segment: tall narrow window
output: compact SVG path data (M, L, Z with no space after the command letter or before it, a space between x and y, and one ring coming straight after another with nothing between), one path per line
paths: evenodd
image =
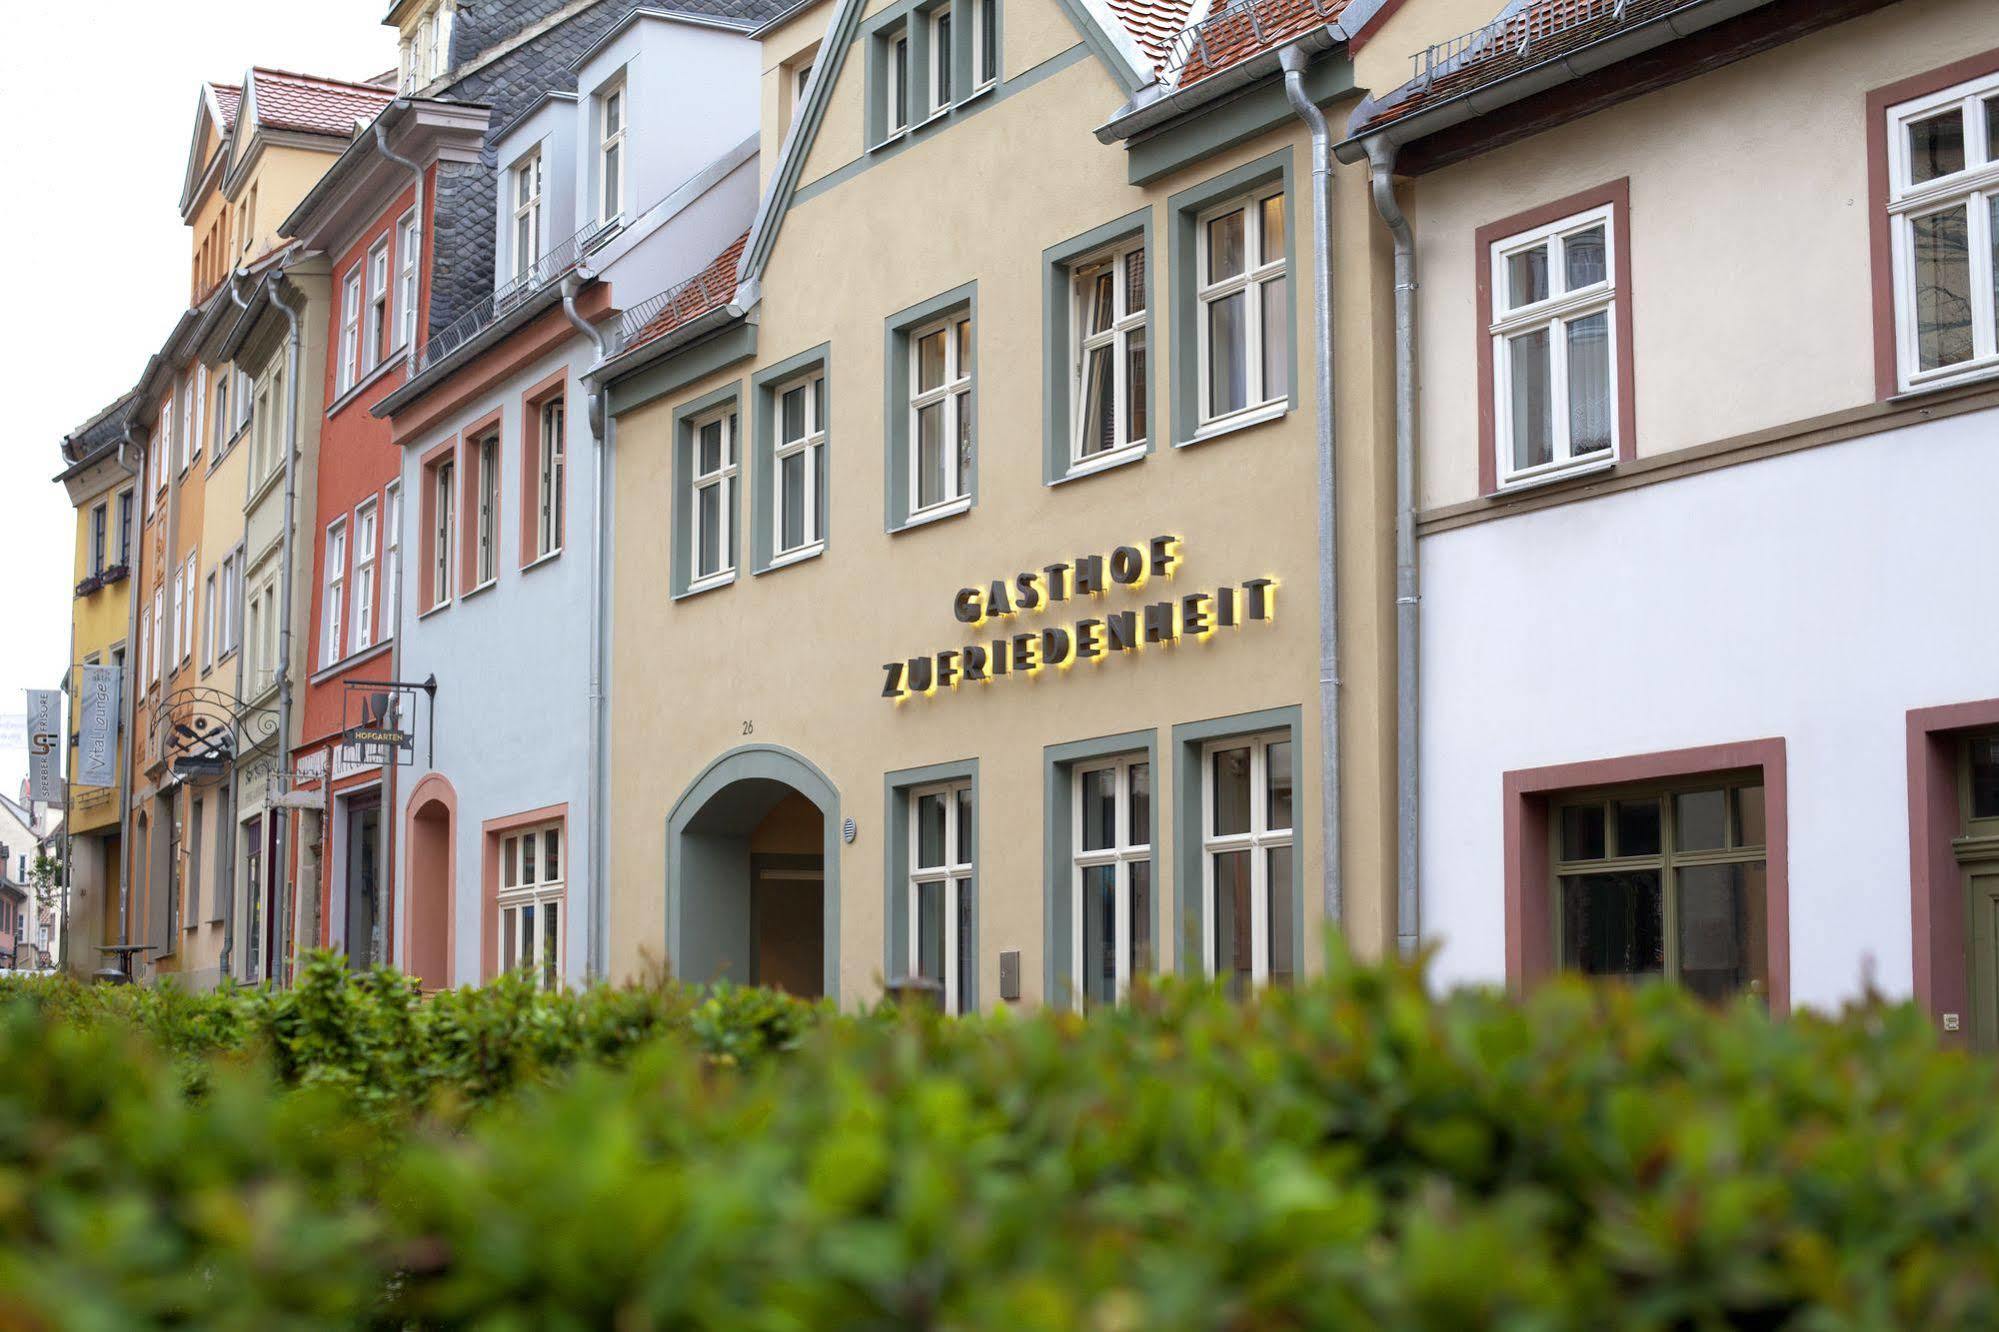
M1148 434L1147 407L1146 253L1140 241L1078 265L1072 284L1073 345L1077 347L1072 373L1076 426L1071 448L1071 467L1082 467L1143 446Z
M955 315L943 322L915 330L909 337L911 362L910 445L911 515L916 516L964 503L968 498L966 479L969 470L971 417L971 319L966 315Z
M397 347L407 347L416 334L420 248L420 233L416 215L413 209L399 221L397 229L397 251L398 279L396 301Z
M397 632L400 607L400 537L402 513L402 495L399 483L391 483L385 492L384 545L382 588L383 615L381 625L381 637L388 638Z
M187 557L180 575L180 584L184 589L186 598L180 608L176 628L178 649L177 661L184 665L192 659L196 643L196 610L195 599L198 593L198 580L197 555L191 552Z
M152 683L156 686L161 682L163 666L165 627L164 589L155 588L151 613L152 631L148 644L150 668L149 673Z
M367 261L368 277L368 302L366 318L366 366L370 371L380 364L386 354L391 334L389 319L389 240L386 236L370 250Z
M433 468L434 508L432 591L432 605L441 605L453 597L456 523L455 516L456 482L454 462L447 460Z
M972 954L974 831L970 782L958 782L911 791L908 899L908 973L940 985L945 1012L960 1013L971 1010L976 959Z
M353 650L358 652L371 646L375 640L375 572L378 535L378 509L375 501L369 500L356 511L355 533L353 609L351 637Z
M1072 985L1082 1007L1091 1008L1115 1002L1125 993L1133 978L1153 970L1152 801L1151 764L1137 756L1078 769L1073 777L1072 874Z
M197 414L199 392L196 388L192 376L183 378L179 392L181 413L178 430L181 449L180 467L184 471L200 453L200 441Z
M724 579L733 573L731 525L735 509L736 441L737 415L732 407L697 423L694 428L694 461L690 563L693 588Z
M909 119L909 41L905 31L892 40L888 70L887 102L889 110L889 120L893 130L900 131L908 127Z
M202 636L203 643L202 662L204 670L211 668L219 654L220 647L217 637L218 624L216 619L218 578L214 571L207 576L203 609Z
M339 372L336 391L343 393L355 385L359 374L361 305L362 301L362 274L358 267L345 281L342 294Z
M490 435L479 442L477 458L478 508L476 518L476 585L481 587L495 579L498 567L499 443L498 435Z
M326 532L322 636L322 666L330 666L342 659L344 648L344 600L347 572L347 523L343 517L330 525Z
M1889 195L1900 386L1904 391L1999 369L1999 166L1999 74L1989 74L1888 109Z
M1493 370L1495 441L1500 483L1526 481L1613 458L1618 414L1613 338L1617 323L1612 209L1603 206L1494 244L1491 251L1492 299L1490 334Z
M824 375L816 372L777 390L777 437L774 443L773 533L775 557L780 558L812 550L823 540L822 499L824 488L824 448L826 436L823 417Z
M143 698L147 691L147 686L153 677L152 627L154 623L153 610L149 607L141 610L139 630L139 658L141 666L139 682L138 697Z
M101 575L106 567L109 513L107 504L101 503L93 507L91 518L91 555L89 571L92 576Z
M1273 189L1228 203L1202 216L1197 225L1198 336L1200 361L1200 414L1203 423L1215 422L1277 402L1288 395L1290 310L1285 261L1285 198L1281 189Z
M537 150L513 169L513 249L512 277L517 283L531 273L540 258L543 166L541 154Z
M932 109L937 112L948 108L952 102L954 54L952 40L952 21L949 3L938 8L931 21L932 89Z
M556 989L563 981L562 926L565 907L564 846L563 826L558 823L500 838L499 884L496 896L499 964L504 971L527 971L542 988Z
M1209 971L1226 979L1233 993L1242 994L1252 985L1291 982L1298 927L1293 891L1293 753L1288 734L1212 742L1205 748L1203 775L1203 922Z
M975 83L979 89L989 86L997 82L999 51L998 14L999 0L974 0L976 18L974 56Z
M230 423L228 410L229 390L231 375L226 370L216 376L211 389L212 396L209 425L212 432L211 457L220 457L230 437Z
M543 404L539 412L539 439L536 493L536 558L552 554L563 548L564 527L566 428L566 408L563 398L556 398Z
M244 552L238 550L225 557L222 566L220 585L221 604L217 610L219 653L224 655L238 647L238 607L242 599L242 585L244 569Z
M600 112L600 183L599 220L607 224L619 217L624 208L623 152L626 134L625 88L617 87L603 94L599 100Z
M118 495L118 564L130 568L133 504L133 493L128 490Z

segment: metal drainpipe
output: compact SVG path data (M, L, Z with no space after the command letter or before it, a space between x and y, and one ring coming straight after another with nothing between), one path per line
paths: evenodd
M301 312L286 299L282 265L271 281L271 298L288 321L286 361L287 388L285 408L284 497L281 533L280 626L277 668L279 684L278 746L281 770L289 773L292 693L291 665L297 468L296 464L302 335ZM292 913L289 855L290 812L278 822L276 847L265 880L279 909L276 952L280 955L269 960L274 978L281 975L282 950L291 943ZM283 895L275 892L277 874L282 872L287 883Z
M1303 74L1308 58L1303 48L1293 44L1279 51L1286 96L1311 133L1314 266L1315 387L1319 482L1318 489L1321 744L1325 773L1322 785L1323 909L1328 924L1342 925L1344 902L1342 868L1340 680L1339 671L1337 477L1335 451L1335 378L1331 246L1330 137L1325 116L1304 90Z
M234 874L237 827L237 813L240 808L240 752L232 757L226 823L230 894L225 902L224 933L219 968L226 979L233 979L235 908L234 895L235 885ZM228 295L239 310L247 310L249 303L241 293L240 284L248 275L239 267L231 275L228 285ZM242 651L237 653L234 695L242 699ZM245 494L246 519L252 479L246 467ZM241 624L241 604L236 607L236 623Z
M423 241L428 229L423 213L424 195L424 171L422 166L414 160L396 154L388 146L383 121L388 107L371 122L376 148L385 159L410 171L414 178L412 211L416 220L420 264ZM417 359L419 338L413 333L409 339L406 351L407 366L405 382L417 373ZM390 107L409 104L407 98L398 98Z
M128 599L127 659L120 683L120 717L119 814L121 845L121 878L119 908L119 940L121 947L130 946L129 921L132 882L131 871L133 848L129 803L131 798L133 757L131 750L136 724L136 671L143 659L142 645L137 642L140 601L137 554L143 540L145 487L151 482L145 473L147 450L142 438L135 438L136 424L127 422L119 462L137 481L133 494L133 521L140 539L126 552ZM125 445L133 446L138 461L129 465L124 458ZM130 974L130 954L120 954L120 967Z
M608 616L605 609L608 527L604 520L607 505L609 464L603 385L587 374L582 381L586 392L586 419L592 435L595 468L591 557L589 723L590 812L589 897L591 917L585 970L591 980L603 980L607 971L608 941L608 896L605 882L608 774L603 730L606 712L604 683ZM563 312L575 328L591 340L601 364L609 351L606 335L579 312L575 300L585 282L595 277L589 270L579 267L563 277L561 289Z
M1395 443L1396 499L1396 727L1398 788L1397 923L1399 952L1412 957L1422 945L1421 897L1418 859L1420 580L1415 531L1416 498L1415 405L1415 301L1417 265L1412 230L1394 195L1395 146L1376 137L1365 144L1370 161L1373 201L1394 239L1396 419Z

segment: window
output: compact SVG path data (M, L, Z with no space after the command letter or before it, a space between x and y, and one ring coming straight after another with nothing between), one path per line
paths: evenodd
M390 483L385 493L384 545L382 599L384 606L381 629L382 638L392 637L397 630L400 607L400 532L402 513L402 497L399 483Z
M542 404L538 412L539 430L535 494L536 516L535 558L540 558L559 552L564 542L566 407L564 399L557 397Z
M892 131L899 132L907 128L909 121L909 43L906 30L897 32L890 43L890 57L887 72L887 92L888 120Z
M1142 450L1148 435L1147 325L1146 256L1143 241L1136 241L1076 266L1071 284L1072 335L1076 349L1072 370L1074 429L1070 457L1071 469L1084 468L1132 450Z
M202 627L203 653L202 662L204 671L210 668L217 658L219 651L216 616L218 574L212 572L207 576Z
M357 652L370 647L375 641L374 623L375 593L374 580L377 544L378 509L375 501L369 500L358 508L355 520L355 554L352 632L352 649Z
M347 520L342 518L334 521L327 529L325 552L322 639L322 666L332 666L343 656L344 599L347 571Z
M773 443L773 511L774 557L778 560L812 551L823 541L822 498L825 480L824 376L818 371L776 389L776 437Z
M692 590L724 580L733 573L733 544L731 526L735 505L737 415L733 406L694 423L693 515L688 537Z
M250 600L246 608L249 648L246 658L247 698L256 699L270 683L270 665L263 652L262 595L261 589Z
M599 157L599 221L609 224L621 215L624 205L624 146L626 135L626 90L621 86L605 92L599 99L600 144Z
M998 11L1000 0L974 0L975 25L973 58L975 90L990 86L997 81L999 52Z
M342 298L339 372L336 391L343 394L357 383L360 351L360 311L362 291L362 274L358 268L344 281Z
M220 458L229 439L230 424L228 411L230 374L226 371L217 374L212 387L212 393L210 429L213 433L211 458Z
M1197 221L1197 276L1200 418L1204 426L1278 402L1288 396L1290 306L1285 263L1285 197L1281 188L1269 188L1212 209Z
M1999 369L1999 150L1999 73L1993 73L1888 108L1889 212L1894 280L1899 388L1909 390Z
M454 6L446 2L423 16L404 38L401 47L401 71L400 90L406 95L450 71L450 40Z
M118 563L128 568L130 564L133 498L133 493L128 490L118 495Z
M504 971L524 970L534 976L540 987L554 989L562 983L562 920L564 908L563 826L558 823L501 837L499 886L496 896L499 964Z
M936 10L931 19L932 112L946 110L952 102L953 74L952 19L950 6L947 2Z
M91 552L89 569L92 576L101 575L106 566L109 513L107 503L101 503L93 507L91 518Z
M453 564L455 549L455 464L448 459L437 464L433 470L433 567L431 573L432 605L441 605L451 600L454 591Z
M154 679L155 654L153 644L154 609L148 606L141 611L139 634L139 646L142 662L139 695L143 698L148 683Z
M809 86L814 63L809 61L801 64L795 69L793 76L794 106L802 104Z
M165 628L164 589L155 588L151 610L151 633L147 646L149 662L149 675L152 683L156 686L161 682Z
M909 926L908 973L939 984L945 1012L960 1013L974 1009L973 902L974 823L970 782L956 782L909 791L909 870L906 907Z
M259 482L275 474L282 464L285 429L280 408L284 401L285 384L281 358L275 359L258 382L252 416L251 470L255 481Z
M1085 1009L1116 1002L1127 990L1133 977L1153 970L1152 788L1150 763L1144 757L1125 757L1076 769L1072 775L1072 941L1072 991Z
M397 246L398 284L396 298L397 330L397 347L407 347L415 337L418 299L418 274L420 254L420 233L415 212L411 210L397 223Z
M1742 992L1763 994L1767 986L1765 791L1760 774L1727 780L1704 778L1664 787L1622 788L1559 798L1553 808L1554 899L1551 910L1560 966L1590 975L1634 979L1663 976L1677 980L1706 999L1724 999Z
M368 303L366 319L366 366L370 371L381 364L388 348L390 335L389 314L389 264L388 237L383 237L369 252L367 263L368 275Z
M521 280L533 270L540 256L541 244L541 210L543 169L541 153L537 150L513 169L513 239L512 276L515 281Z
M178 618L176 627L179 645L177 660L184 665L191 660L195 646L196 630L196 609L194 601L198 591L198 572L196 555L190 552L182 569L181 580L186 592L187 599Z
M910 337L910 447L909 474L913 482L911 501L912 518L962 505L968 500L967 478L971 443L971 318L956 314L939 323L918 329Z
M1279 732L1251 738L1211 741L1204 747L1202 775L1203 923L1209 972L1226 980L1232 992L1240 995L1253 985L1290 982L1298 928L1291 889L1293 877L1293 748L1289 733Z
M241 603L244 554L240 549L225 557L222 564L220 586L221 603L216 613L218 625L219 654L223 656L239 647L236 607Z
M489 435L480 441L477 447L477 496L475 566L475 587L482 587L496 579L498 565L499 451L498 435Z
M1606 205L1567 217L1533 231L1492 243L1490 257L1492 299L1490 335L1493 371L1495 436L1500 484L1529 480L1614 458L1618 413L1613 332L1617 327L1612 209Z
M168 479L165 471L166 451L165 440L170 429L171 409L170 402L162 410L150 440L147 469L155 484L148 494L147 512L149 517L156 510L159 496L164 492Z

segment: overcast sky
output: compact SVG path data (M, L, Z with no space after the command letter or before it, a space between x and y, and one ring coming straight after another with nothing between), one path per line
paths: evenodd
M371 78L395 65L394 32L380 24L391 0L106 0L96 5L28 4L11 7L7 39L0 51L0 165L10 198L0 212L0 255L5 255L9 316L0 323L0 377L4 377L5 426L0 428L0 788L12 796L25 774L24 689L58 687L67 661L75 518L57 474L60 438L131 386L187 305L192 240L177 210L201 83L238 80L251 64L354 79Z

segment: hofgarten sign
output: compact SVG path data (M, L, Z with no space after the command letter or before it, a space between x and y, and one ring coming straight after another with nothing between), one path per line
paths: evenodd
M1100 598L1117 589L1142 590L1151 579L1170 579L1182 559L1180 538L1162 534L1141 545L1119 545L1107 555L1093 554L959 589L951 601L954 619L976 631L994 622L1001 631L988 639L884 664L883 697L898 702L960 685L1036 676L1040 671L1176 643L1182 636L1203 640L1215 633L1273 619L1277 582L1268 576L1244 580L1239 584L1192 592L1039 628L1020 628L1016 617L1088 598Z

